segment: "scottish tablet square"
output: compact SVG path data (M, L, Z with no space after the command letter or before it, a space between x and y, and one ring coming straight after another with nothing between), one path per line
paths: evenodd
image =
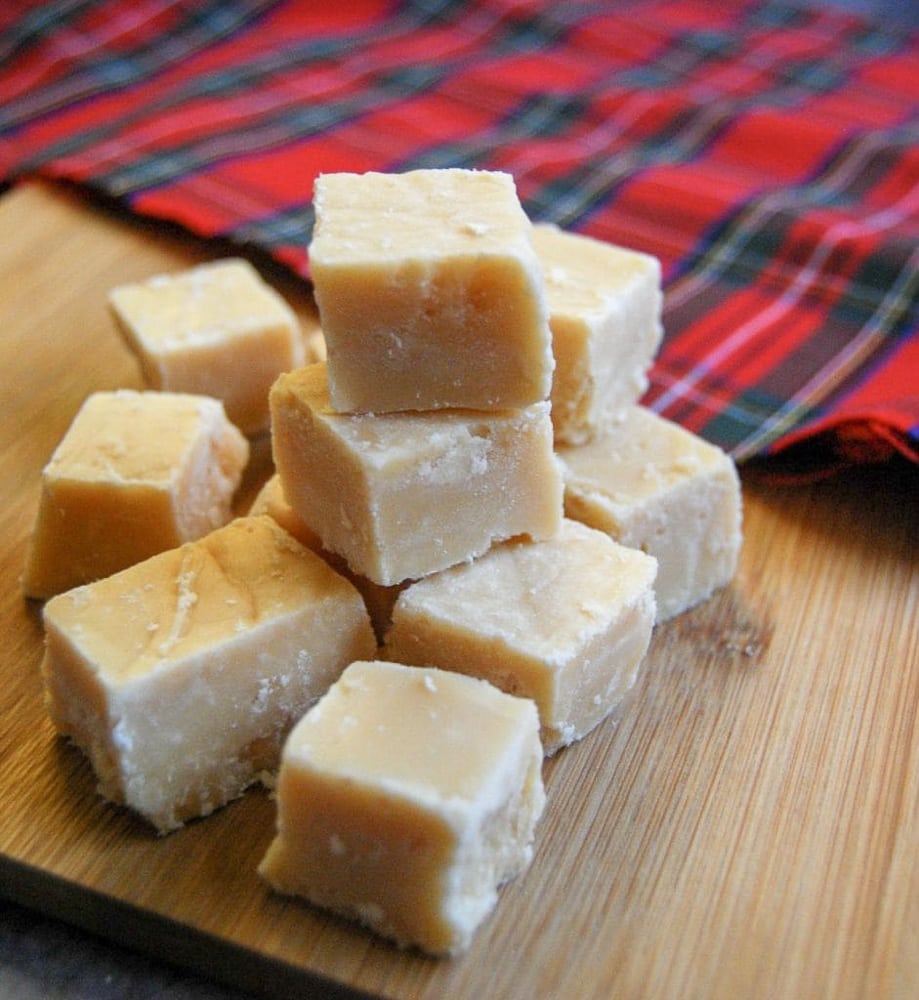
M285 744L277 791L277 833L258 869L276 891L297 897L356 920L404 947L413 946L434 954L456 954L468 948L475 932L496 904L500 885L523 872L531 862L536 825L545 804L537 714L532 701L507 695L484 681L442 671L380 661L352 663L324 698L299 722Z
M531 226L520 204L511 175L492 171L437 169L402 173L328 174L317 178L314 202L317 221L310 250L311 273L327 348L331 406L342 412L384 412L449 408L503 409L526 406L548 397L554 363L541 270L531 240Z

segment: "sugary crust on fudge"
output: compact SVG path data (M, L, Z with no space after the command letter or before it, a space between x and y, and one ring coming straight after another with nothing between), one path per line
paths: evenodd
M263 280L256 269L245 259L229 258L114 288L109 294L110 312L127 345L137 357L146 383L155 389L201 393L223 399L229 418L247 434L264 431L268 420L267 394L277 374L303 364L307 357L299 320L283 298Z
M497 546L475 561L443 571L411 584L397 599L384 648L385 656L408 663L426 664L485 678L507 692L533 698L539 708L542 739L547 755L584 736L616 706L633 684L650 639L655 613L653 584L657 569L655 558L615 543L607 535L566 519L556 537L536 543L517 541Z
M329 399L324 365L311 365L281 376L271 391L274 460L289 504L318 533L325 548L344 556L352 570L388 587L479 555L496 541L522 534L543 538L554 534L561 521L561 481L552 445L552 428L546 401L518 410L486 412L453 410L375 415L351 415L334 412Z
M410 171L402 174L329 174L318 177L315 188L316 226L310 250L311 270L327 348L331 402L342 412L379 412L456 407L494 409L525 406L549 396L554 359L539 264L532 246L530 225L520 205L511 176L499 172L447 169Z
M565 480L565 515L597 528L626 545L641 548L659 558L659 570L656 585L659 623L705 600L734 577L742 541L742 505L740 485L735 464L723 450L641 406L627 411L610 433L583 446L557 449Z
M551 396L556 441L565 444L584 443L608 425L627 407L637 402L649 386L647 374L663 334L660 261L651 256L542 223L533 226L533 242L543 268L556 363Z
M23 576L23 589L28 596L44 599L67 589L110 574L225 524L230 519L233 499L249 457L249 442L227 418L219 400L196 395L123 390L95 393L87 398L43 471L41 497Z
M238 795L265 770L276 769L281 743L290 727L353 659L374 654L376 643L362 602L354 587L267 517L241 518L199 540L162 554L113 576L57 596L44 605L46 648L41 668L49 713L60 733L73 739L92 761L103 797L129 806L165 833L193 816L204 815Z
M352 664L325 698L296 726L285 747L278 787L278 833L261 864L260 873L277 891L303 896L316 904L356 919L403 946L417 946L436 954L454 954L467 948L475 930L494 905L499 884L520 873L531 862L534 829L545 803L535 707L528 700L513 698L476 679L382 661Z

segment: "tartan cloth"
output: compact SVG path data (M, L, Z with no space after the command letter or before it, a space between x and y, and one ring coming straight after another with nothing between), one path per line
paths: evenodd
M644 403L745 460L810 476L897 453L919 463L919 35L902 26L783 2L683 0L463 0L299 0L58 0L42 4L8 1L0 6L0 178L6 185L31 176L68 179L144 215L171 220L198 234L265 251L308 279L312 181L319 172L466 166L509 171L529 216L653 254L663 263L665 335Z

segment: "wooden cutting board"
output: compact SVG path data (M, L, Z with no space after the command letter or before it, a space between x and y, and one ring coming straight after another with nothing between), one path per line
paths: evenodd
M138 370L107 317L104 295L112 285L233 252L78 200L64 190L26 184L0 198L0 447L4 468L0 491L0 884L9 897L236 985L292 997L319 979L388 997L662 998L919 996L919 509L916 472L894 466L807 488L771 489L744 475L746 543L735 583L704 605L657 629L638 687L615 717L545 765L548 802L530 871L503 889L498 906L463 958L439 960L397 950L345 922L268 893L254 870L272 835L273 803L257 790L211 817L164 838L95 797L92 773L79 753L56 738L44 714L38 672L42 643L39 607L20 596L18 580L36 508L40 472L84 397L93 390L140 385ZM264 262L266 275L310 324L316 317L307 293L296 281ZM241 501L244 505L270 469L268 446L260 441Z

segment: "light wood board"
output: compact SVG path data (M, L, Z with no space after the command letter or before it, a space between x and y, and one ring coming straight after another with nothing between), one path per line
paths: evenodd
M735 583L703 606L657 629L638 685L620 713L545 765L548 800L530 871L503 889L498 904L465 957L442 961L394 949L358 928L267 891L254 870L272 835L273 803L260 790L164 839L96 797L91 770L79 753L56 738L44 714L38 671L42 642L39 607L22 599L18 581L35 512L40 471L86 394L97 389L141 385L135 361L119 340L104 307L111 286L230 252L139 220L126 219L59 189L27 184L0 198L0 455L0 891L17 900L240 986L296 996L320 978L386 997L666 998L919 996L919 605L917 480L913 470L881 469L817 486L777 489L744 477L746 543ZM308 323L314 315L307 292L280 270L265 271ZM269 471L269 451L262 441L242 495L243 504Z

